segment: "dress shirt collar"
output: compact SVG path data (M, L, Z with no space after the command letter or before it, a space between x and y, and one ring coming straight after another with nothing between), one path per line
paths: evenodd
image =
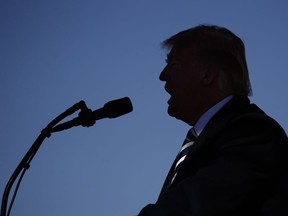
M194 126L194 129L198 137L200 134L203 130L211 118L226 104L233 98L233 95L230 95L219 102L212 107L201 116L198 120Z

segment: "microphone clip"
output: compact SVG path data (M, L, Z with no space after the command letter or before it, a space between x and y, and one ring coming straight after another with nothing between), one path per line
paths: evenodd
M94 125L96 122L96 120L92 118L87 117L90 116L91 116L93 111L87 107L84 101L83 102L81 105L81 110L78 115L79 118L83 120L81 122L81 126L85 127L89 127Z

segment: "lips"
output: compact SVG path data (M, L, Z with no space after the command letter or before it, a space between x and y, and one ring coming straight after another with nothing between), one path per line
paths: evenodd
M173 90L170 88L169 88L167 84L166 84L164 88L165 88L166 92L170 94L172 97L173 95Z
M165 86L166 87L164 87L167 93L171 95L169 96L171 96L167 102L170 106L171 102L173 99L174 92L173 91L167 84L167 82Z

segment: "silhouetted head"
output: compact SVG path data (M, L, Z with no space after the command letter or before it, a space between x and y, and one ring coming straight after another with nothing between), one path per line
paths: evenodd
M202 25L180 32L164 41L162 46L170 51L167 57L167 64L160 75L160 80L167 82L165 88L171 95L168 111L170 115L180 119L190 124L194 124L203 113L226 96L234 94L248 96L252 94L245 54L245 48L242 40L226 28L210 25Z

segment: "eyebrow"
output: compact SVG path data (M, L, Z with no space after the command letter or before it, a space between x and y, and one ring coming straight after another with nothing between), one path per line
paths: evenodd
M173 54L170 53L166 55L167 59L175 58Z
M170 53L166 55L166 62L173 60L171 59L178 61L180 60L176 57L176 55Z

